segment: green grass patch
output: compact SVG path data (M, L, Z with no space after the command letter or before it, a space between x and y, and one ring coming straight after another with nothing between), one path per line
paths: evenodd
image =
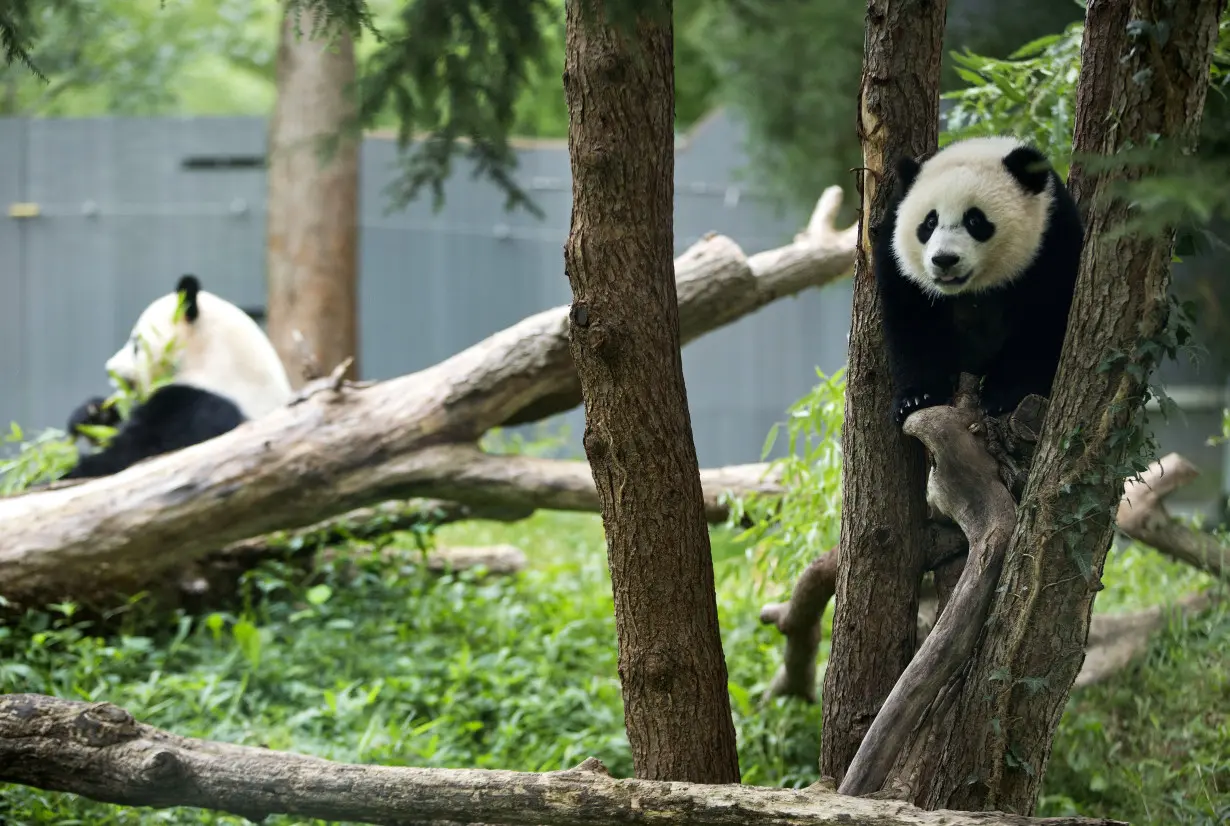
M323 581L309 588L270 565L251 578L251 588L272 595L247 611L173 622L158 636L128 634L107 640L86 635L67 618L33 614L21 628L0 629L0 689L120 704L144 721L185 735L308 753L337 760L394 765L493 768L542 771L572 767L589 755L599 756L618 776L632 773L617 675L612 601L600 520L586 514L542 513L515 525L472 523L445 527L437 539L447 544L515 543L527 552L532 564L517 578L483 578L473 573L433 577L412 564L395 566L359 549L354 580L327 566ZM1111 685L1076 696L1054 754L1044 807L1052 813L1071 810L1129 818L1134 823L1201 824L1226 804L1230 701L1224 670L1225 615L1213 612L1162 634L1147 659ZM759 699L780 661L780 637L756 620L762 602L780 598L787 588L758 576L747 547L722 528L712 532L720 612L744 782L800 787L816 780L821 710L795 701ZM243 823L238 819L190 809L160 811L128 809L10 785L0 801L0 814L7 822L32 824ZM1099 603L1125 609L1189 591L1194 579L1187 571L1159 576L1169 563L1146 549L1113 552ZM303 822L273 817L271 824Z

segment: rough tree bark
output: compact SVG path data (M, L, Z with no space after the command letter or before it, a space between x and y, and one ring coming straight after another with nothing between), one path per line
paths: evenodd
M277 97L269 128L267 232L268 332L295 388L302 386L305 377L294 366L302 361L294 335L298 330L307 348L326 371L350 357L354 358L346 375L351 378L358 376L358 268L357 264L359 143L355 136L342 135L356 112L352 92L356 71L353 40L348 32L338 32L336 40L310 37L314 12L305 10L297 33L294 17L288 13L282 21L277 59ZM321 155L326 146L332 154Z
M138 592L185 565L229 544L274 530L292 530L350 510L395 498L431 496L432 474L456 478L458 468L447 468L448 452L428 455L420 451L444 443L471 447L482 433L534 408L543 416L569 409L581 401L567 336L568 308L558 307L536 314L424 371L368 386L325 391L201 445L150 460L117 475L62 488L0 498L0 591L14 608L63 599L105 601ZM688 249L674 262L680 320L685 343L782 297L830 282L850 271L857 228L836 229L832 224L842 201L840 187L830 187L820 199L806 229L788 245L748 257L727 237L710 234ZM467 506L485 512L500 504L487 495ZM507 466L498 464L482 464L498 472Z
M869 0L858 121L866 170L861 176L860 245L856 255L843 440L843 507L832 645L823 690L821 774L841 779L879 708L915 652L918 587L925 557L925 459L920 443L903 435L890 416L891 391L878 299L872 271L870 233L882 218L895 179L894 164L903 154L917 158L935 151L938 143L939 85L946 0Z
M1087 244L1058 375L989 622L990 627L946 723L931 726L926 752L897 774L896 786L926 808L993 809L1032 813L1058 724L1083 660L1093 602L1111 537L1114 508L1122 493L1128 435L1139 426L1146 380L1164 347L1173 232L1114 234L1135 211L1117 188L1125 180L1148 175L1147 168L1086 170L1079 162L1083 156L1113 157L1131 146L1148 146L1156 135L1169 150L1191 151L1195 146L1208 84L1208 68L1223 3L1195 0L1089 0L1082 51L1083 64L1077 92L1072 189L1087 211ZM1154 37L1159 22L1169 37Z
M686 826L1074 826L1127 826L1118 821L1088 818L1029 819L1012 815L923 811L900 801L859 799L838 795L817 785L807 789L756 788L737 784L713 785L611 778L601 762L591 757L572 770L541 773L377 766L338 763L304 755L181 737L137 721L126 711L108 703L88 703L30 694L0 695L0 780L73 793L104 802L153 807L192 806L233 813L257 823L274 814L293 814L305 819L383 824L523 824L527 826L630 826L647 823Z
M673 38L670 0L649 4L627 25L604 20L609 11L601 0L571 0L567 6L564 86L569 114L569 142L573 187L573 212L564 261L574 298L570 315L570 347L585 400L584 446L601 501L612 582L626 728L637 778L735 784L740 777L717 612L710 546L682 366L679 310L672 278L674 149Z

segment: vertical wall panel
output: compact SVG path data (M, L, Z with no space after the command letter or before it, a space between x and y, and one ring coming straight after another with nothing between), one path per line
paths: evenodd
M29 335L26 329L23 310L25 298L24 241L25 226L31 219L16 219L9 216L9 206L24 200L25 154L27 124L24 120L0 119L0 156L5 160L0 165L0 235L0 431L7 433L12 421L25 427L32 422L32 409L29 403L29 375L26 364L26 352Z

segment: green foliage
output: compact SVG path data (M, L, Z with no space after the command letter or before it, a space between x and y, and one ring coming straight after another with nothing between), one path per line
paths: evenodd
M275 564L249 577L248 588L265 598L242 611L171 622L154 634L131 631L109 641L91 636L72 622L72 606L29 616L19 628L0 629L0 691L32 691L85 700L105 699L131 709L141 719L186 735L307 752L339 760L397 765L552 770L572 767L591 754L600 756L617 776L632 774L617 673L613 608L599 518L590 515L542 514L516 526L473 524L442 528L441 539L466 545L516 541L536 562L521 577L482 579L476 572L434 577L415 564L414 550L394 558L355 545L308 581ZM761 705L758 698L777 664L778 639L755 621L758 599L739 544L720 528L713 533L720 606L745 782L801 787L815 780L819 710L784 700ZM155 812L100 805L68 796L9 786L0 802L0 818L23 823L236 823L241 820L188 809ZM303 823L301 819L273 818L271 824Z
M1052 158L1057 170L1065 179L1070 156L1075 105L1075 90L1080 68L1080 51L1084 25L1080 22L1068 26L1062 34L1046 36L1023 46L1005 60L980 56L967 51L952 54L956 72L969 86L942 95L954 103L947 116L946 130L941 136L941 146L966 137L1011 134L1032 142Z
M1040 38L1024 46L1003 61L966 52L952 55L960 77L970 85L943 95L954 102L941 143L978 135L1012 134L1032 142L1049 155L1061 175L1066 176L1071 159L1077 85L1081 64L1080 48L1084 30L1083 21L1071 24L1060 34ZM1226 92L1230 89L1230 11L1222 17L1211 69L1211 93L1203 124L1204 150L1194 156L1161 146L1135 147L1110 159L1081 158L1089 169L1149 165L1151 173L1121 190L1134 202L1139 217L1125 231L1151 230L1167 226L1205 225L1216 215L1230 216L1230 150L1224 138L1230 115L1223 104ZM1138 20L1129 25L1137 37L1157 37L1150 25ZM1189 249L1194 239L1185 239Z
M1209 446L1216 446L1230 443L1230 408L1223 408L1223 413L1222 430L1220 434L1209 438L1207 442Z
M461 151L474 165L476 175L488 177L506 194L506 209L522 206L539 216L542 212L512 178L517 156L508 142L516 119L516 105L528 79L528 68L544 61L548 42L542 34L547 23L560 9L548 0L417 0L404 6L397 23L383 32L383 43L367 61L360 83L360 120L368 122L385 110L397 113L402 175L388 189L394 210L410 202L424 186L431 187L435 206L443 204L443 186L451 172L454 156Z
M130 0L101 0L86 2L64 0L39 4L28 21L27 31L38 33L23 46L24 59L15 65L1 66L0 77L4 91L0 97L0 114L32 113L53 116L111 113L127 116L164 111L175 101L176 92L168 80L205 55L218 30L201 0L170 0L170 5L136 4Z
M64 431L49 427L30 439L17 423L10 424L10 431L3 440L4 444L17 445L17 452L12 458L0 460L0 496L16 493L33 485L46 483L54 480L70 469L77 462L78 452L73 440L66 439Z
M1094 816L1128 820L1138 826L1212 826L1230 821L1230 682L1225 667L1226 640L1230 637L1230 610L1223 604L1192 618L1172 621L1156 636L1144 658L1115 680L1077 692L1069 705L1052 751L1037 816Z
M282 0L283 9L293 20L297 29L311 38L332 38L343 32L358 35L367 32L379 38L380 34L374 23L367 0ZM303 22L305 15L311 24L305 29Z
M800 0L711 0L691 25L697 47L713 67L721 84L721 97L743 115L749 130L748 150L755 172L763 177L762 187L771 194L799 206L810 204L826 186L851 183L849 170L860 165L861 148L854 128L863 51L863 21L867 4L861 0L835 0L831 2L804 2Z
M817 369L818 385L788 409L786 453L771 464L779 472L786 494L779 499L753 495L732 504L730 522L740 525L745 517L753 524L738 538L755 544L755 560L774 581L791 582L816 556L834 546L838 540L841 514L841 472L842 454L839 442L844 415L845 368L830 377ZM783 427L779 422L770 429L762 451L762 460L770 454Z

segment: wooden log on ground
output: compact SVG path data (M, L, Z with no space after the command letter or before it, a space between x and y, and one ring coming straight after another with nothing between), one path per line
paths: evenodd
M1085 659L1074 683L1074 689L1096 684L1119 672L1145 651L1154 632L1173 616L1188 616L1204 610L1210 603L1209 593L1199 592L1185 597L1172 606L1156 605L1139 611L1094 615L1091 619Z
M463 505L498 503L497 462L518 462L522 457L493 457L484 467L490 486L476 485L447 465L491 427L538 418L573 407L580 399L568 347L568 309L560 306L537 314L424 371L369 386L329 387L211 441L139 464L116 475L81 484L0 498L0 592L15 608L58 600L134 593L155 578L230 543L276 530L295 529L362 506L413 496L448 498L442 491L472 496ZM832 186L820 200L807 230L786 247L747 258L731 239L711 234L675 261L683 342L784 296L832 281L850 270L856 229L837 230L833 225L842 190ZM579 495L572 485L553 494L560 502Z
M1152 464L1137 478L1126 480L1124 494L1117 509L1116 526L1124 535L1222 579L1230 578L1230 550L1214 536L1195 529L1176 520L1167 511L1164 500L1177 489L1193 481L1200 471L1187 459L1176 453L1170 453Z
M899 801L850 798L816 786L801 790L732 785L713 785L611 778L600 761L590 758L572 770L543 773L449 769L428 769L346 764L285 752L185 738L138 722L127 711L107 703L93 704L32 694L0 695L0 781L77 794L94 800L132 806L189 806L236 814L257 822L276 813L304 818L377 824L553 824L618 826L653 822L694 826L838 826L1127 826L1118 821L1092 818L1032 818L1008 814L925 811Z

